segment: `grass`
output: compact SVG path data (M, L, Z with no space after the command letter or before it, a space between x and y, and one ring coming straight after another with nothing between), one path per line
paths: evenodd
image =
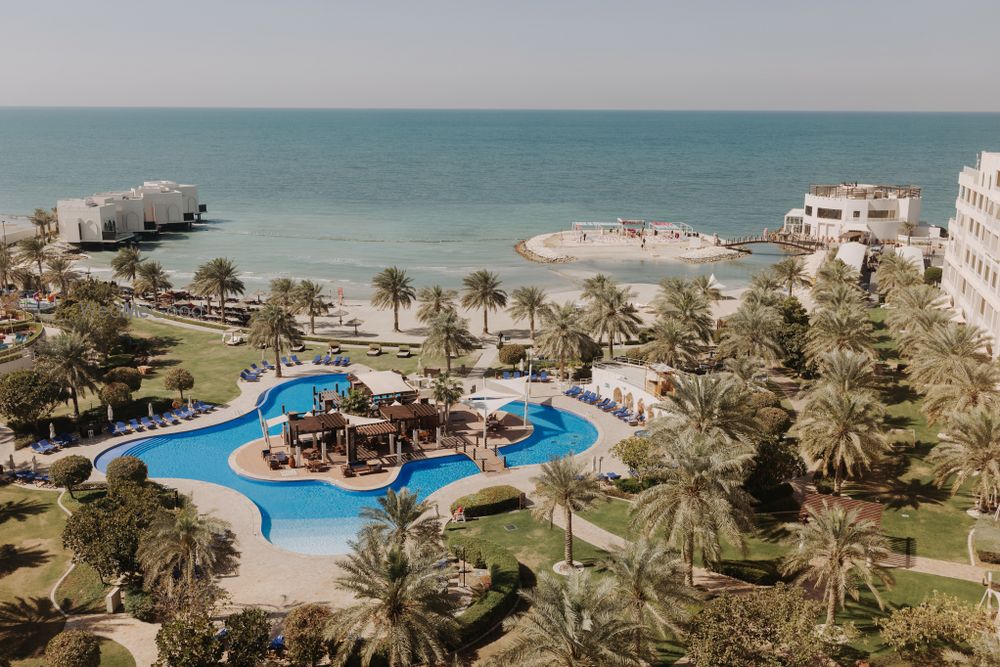
M125 647L110 639L103 637L99 637L100 648L101 656L100 667L136 667L136 663L132 655ZM31 658L26 660L15 661L12 663L13 667L44 667L45 663L43 658Z
M630 527L630 516L631 504L618 498L612 498L607 502L597 502L589 509L580 513L581 517L605 530L625 539L632 539L634 534Z
M105 597L110 587L102 582L98 573L91 567L84 563L78 563L56 590L56 598L63 609L73 614L105 613Z

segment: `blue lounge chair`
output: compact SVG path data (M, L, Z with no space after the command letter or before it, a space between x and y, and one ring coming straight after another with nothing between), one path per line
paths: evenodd
M349 356L345 356L342 359L341 364L344 368L351 365L351 360Z
M63 447L78 443L80 438L76 433L61 433L51 440L53 443Z
M324 365L330 365L332 359L331 355L327 354L328 355L325 355L322 361L323 366Z
M39 454L47 454L51 453L55 451L55 447L50 443L46 439L38 442L30 444L31 449L35 452Z
M511 379L511 377L510 372L506 371L502 371L502 379L507 380Z
M614 412L621 409L621 406L618 405L616 401L611 401L610 403L602 408L601 409L606 412Z
M26 470L22 471L15 472L15 477L19 480L25 482L29 482L34 480L36 476L34 472Z
M289 361L287 357L283 356L282 356L280 360L281 364L282 364L287 367L295 365Z
M248 382L254 382L259 380L259 376L247 370L243 370L240 375L240 378Z
M262 369L258 367L255 363L251 363L250 368L251 371L257 374L259 374L263 373L266 369Z
M163 419L173 425L179 424L180 420L172 411L168 411L163 414Z
M512 375L512 378L515 379L519 379L521 376L521 372L519 371L514 371Z
M133 431L140 431L144 429L139 422L135 418L131 418L128 423L130 427Z
M282 652L285 648L285 640L283 635L278 635L272 639L269 646L270 650L276 652Z
M129 433L129 429L125 423L120 420L113 425L112 435L124 435Z
M612 400L609 398L605 398L599 402L594 405L598 408L603 409L612 403Z
M313 358L312 363L313 365L317 365L321 364L322 360L322 354L318 354Z
M339 366L343 356L337 355L332 357L329 356L327 357L328 361L326 362L328 366L329 365Z
M276 368L270 362L266 360L262 360L261 364L265 370L273 370Z
M539 375L539 381L542 382L548 382L551 380L547 371L543 370Z
M154 422L148 417L141 417L140 421L143 427L148 430L155 428Z
M201 401L195 401L195 406L202 412L208 412L214 410L216 406L213 404L208 404Z
M302 362L298 359L297 355L293 354L290 358L292 362L296 365L302 365Z
M582 391L581 387L574 385L569 389L563 392L567 396L574 396L578 394Z
M186 407L183 407L178 410L174 411L176 415L185 420L191 420L196 414Z
M152 420L158 428L164 428L169 426L169 424L162 416L158 415L153 415Z
M613 481L621 478L621 475L617 473L613 472L609 472L608 471L607 476L608 479Z

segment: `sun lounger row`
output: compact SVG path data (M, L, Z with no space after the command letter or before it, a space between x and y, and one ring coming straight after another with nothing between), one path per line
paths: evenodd
M75 434L63 433L47 440L44 439L30 445L31 450L40 454L48 454L75 443L79 441L79 437Z
M594 406L614 416L631 425L643 424L645 421L645 414L640 412L636 412L625 406L620 406L617 402L610 398L602 398L596 393L582 388L578 386L574 386L564 392L566 396L576 399Z
M38 473L28 470L22 470L20 471L6 471L1 475L11 481L15 481L21 483L47 486L52 484L49 475L42 473Z
M317 354L312 361L312 364L317 365L329 365L345 367L352 365L349 357L340 355L334 356L328 354L326 355L321 355Z
M532 372L530 375L530 382L549 382L551 379L547 371L544 370L539 373ZM523 377L528 378L530 374L517 371L510 372L506 371L502 371L502 379L506 380L509 379L519 379Z
M110 429L111 435L124 435L135 432L147 431L156 428L165 428L171 425L179 424L183 420L189 420L196 416L213 410L216 406L199 401L194 401L191 408L183 407L173 411L168 411L162 414L150 417L133 418L127 421L119 421L111 425Z
M289 357L281 357L281 363L287 367L302 365L302 362L298 359L297 355L294 354Z

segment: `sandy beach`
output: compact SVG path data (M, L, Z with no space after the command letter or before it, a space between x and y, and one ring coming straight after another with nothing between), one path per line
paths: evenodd
M539 261L560 262L579 260L619 260L681 262L719 261L739 257L743 254L731 249L715 247L715 237L697 234L689 236L675 236L646 234L642 237L613 233L569 231L562 231L534 236L525 242L524 247L530 253L538 257Z

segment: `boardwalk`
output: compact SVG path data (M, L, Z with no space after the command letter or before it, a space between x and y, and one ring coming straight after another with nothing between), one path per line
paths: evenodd
M757 244L770 244L802 250L804 252L812 252L824 246L821 242L807 239L790 238L775 234L740 237L723 241L719 244L722 247L730 248L750 254L751 250L745 246Z

